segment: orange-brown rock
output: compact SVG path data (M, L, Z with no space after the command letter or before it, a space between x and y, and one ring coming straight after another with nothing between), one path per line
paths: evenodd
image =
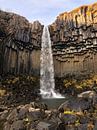
M53 49L54 60L55 72L57 76L63 76L67 74L73 75L88 74L93 73L97 73L97 3L95 3L91 5L82 6L72 11L63 13L58 16L56 20L53 24L49 26L51 37Z

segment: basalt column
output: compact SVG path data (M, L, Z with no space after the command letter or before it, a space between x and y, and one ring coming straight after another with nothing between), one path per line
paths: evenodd
M85 75L93 73L97 73L97 3L95 3L95 4L87 6L82 6L72 11L63 13L58 16L56 20L53 24L49 26L51 37L53 50L54 62L55 74L56 76L75 75L75 76L82 75L86 74Z
M0 73L3 74L24 74L32 74L39 75L40 71L40 56L41 42L41 38L43 30L43 25L40 24L39 21L36 21L32 23L30 23L23 17L16 14L0 11Z

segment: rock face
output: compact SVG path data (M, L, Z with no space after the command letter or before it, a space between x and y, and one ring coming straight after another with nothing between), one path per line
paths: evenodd
M41 38L43 26L37 21L33 22L34 23L29 23L24 17L11 13L0 11L0 73L10 73L14 74L27 73L31 73L31 74L35 72L35 74L39 74L40 62L40 54Z
M54 60L55 72L56 76L62 76L70 74L71 75L81 75L93 73L97 73L97 3L95 3L95 4L87 6L82 6L70 12L66 12L59 15L56 20L53 24L49 26L51 37L53 49Z
M82 6L70 12L66 12L59 15L56 20L53 24L49 26L49 28L51 36L53 51L54 63L55 72L55 76L62 76L60 77L67 75L77 75L75 76L94 73L97 73L97 3L95 3L95 4L87 6ZM40 66L40 54L41 42L43 27L38 21L32 22L34 23L29 23L24 17L11 13L0 11L0 74L5 73L18 74L25 73L30 74L34 74L38 75L39 74Z

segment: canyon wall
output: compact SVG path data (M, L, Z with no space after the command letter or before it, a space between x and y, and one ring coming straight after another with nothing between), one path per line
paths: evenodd
M54 64L55 70L55 74L56 76L75 75L77 76L80 75L95 73L97 73L97 3L95 3L95 4L87 6L82 6L70 12L66 12L59 15L56 20L53 24L49 26L51 37L53 50Z
M60 76L62 77L68 75L85 75L93 73L97 73L97 3L95 3L95 4L87 6L82 6L72 11L63 13L59 15L54 23L50 25L49 26L50 33L51 37L53 52L54 66L55 72L55 76ZM31 23L30 24L28 20L21 16L13 13L9 13L2 11L0 11L0 74L5 74L9 73L14 74L32 74L39 75L40 67L40 57L41 41L43 29L43 25L37 21Z
M34 23L29 23L24 17L17 15L13 13L9 13L2 11L0 11L0 73L3 74L1 73L8 74L6 73L15 74L26 74L24 73L30 74L34 74L38 75L40 70L40 55L41 41L43 26L38 21L32 22Z

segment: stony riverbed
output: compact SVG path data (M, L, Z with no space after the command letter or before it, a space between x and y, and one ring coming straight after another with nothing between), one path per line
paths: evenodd
M26 76L19 76L15 77L9 76L4 79L4 78L1 79L0 96L0 130L41 130L46 129L50 130L51 127L54 130L97 130L97 96L96 91L91 88L92 85L96 90L96 82L93 81L97 79L95 76L91 79L87 79L83 81L81 80L79 84L80 87L75 87L79 85L78 84L77 81L73 80L71 82L70 78L68 81L66 78L62 85L62 79L56 85L56 90L62 92L62 88L63 90L63 94L66 93L67 98L66 98L55 107L56 101L49 102L42 100L39 94L39 79L38 77ZM74 88L70 89L69 89L72 85L73 87ZM62 87L58 88L58 85Z
M1 128L0 130L42 130L46 129L50 130L51 127L54 130L97 130L97 95L95 92L91 91L86 91L88 92L82 93L77 97L75 98L74 96L73 98L66 101L61 105L60 105L58 109L48 109L48 107L46 104L42 103L30 102L29 104L21 105L20 105L16 107L5 107L1 106L0 109L0 122Z

